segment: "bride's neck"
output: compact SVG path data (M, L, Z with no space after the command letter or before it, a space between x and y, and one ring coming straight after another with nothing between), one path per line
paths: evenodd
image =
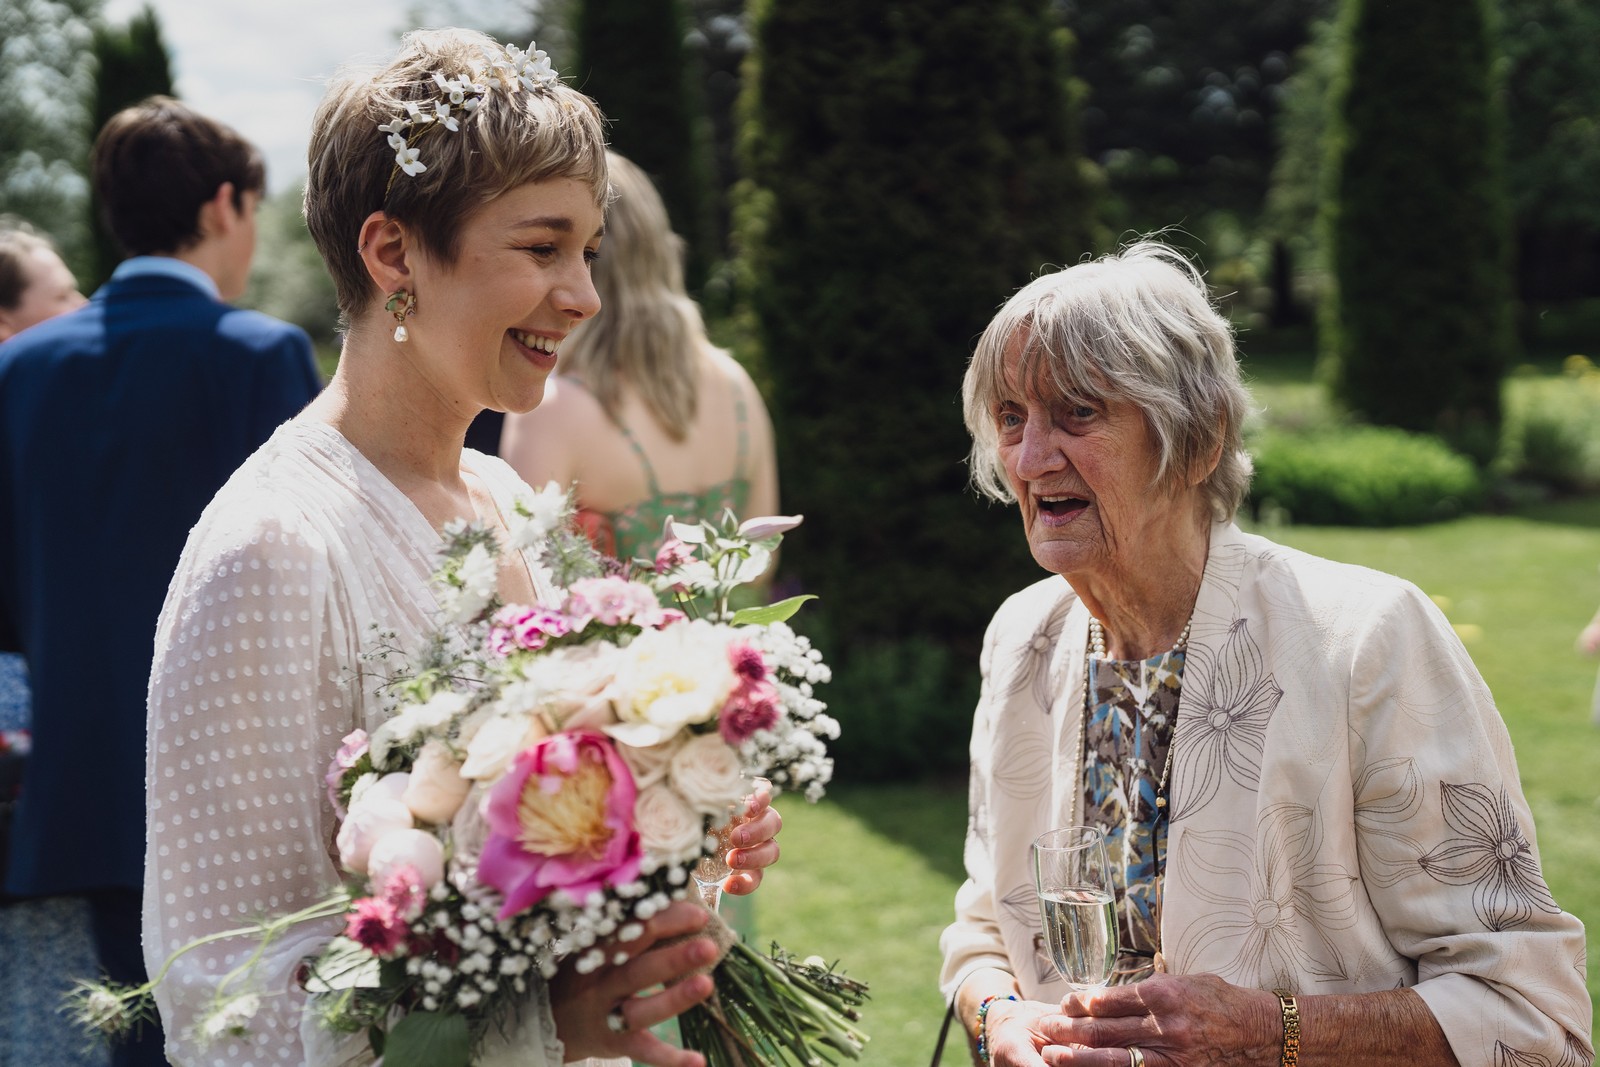
M441 406L433 395L418 396L415 390L399 388L382 374L362 374L358 362L342 357L340 366L324 392L308 408L309 415L331 425L407 495L437 487L458 488L461 484L460 463L467 421L441 416Z

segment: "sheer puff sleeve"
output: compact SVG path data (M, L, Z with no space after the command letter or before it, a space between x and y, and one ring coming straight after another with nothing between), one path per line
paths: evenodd
M144 952L153 977L176 950L195 939L309 907L338 887L340 873L331 851L336 821L322 784L328 757L356 722L360 694L349 643L353 628L340 604L325 542L292 516L257 514L236 522L208 512L190 537L158 624L148 703L146 879L144 897ZM258 948L256 937L219 939L175 960L156 996L174 1065L342 1064L371 1058L360 1035L307 1050L300 1038L304 997L295 978L298 965L340 929L337 918L302 923L271 944L248 977L226 978ZM221 1001L246 992L260 999L247 1036L205 1035Z

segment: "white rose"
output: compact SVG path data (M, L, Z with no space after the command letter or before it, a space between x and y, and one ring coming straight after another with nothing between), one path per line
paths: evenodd
M538 717L521 714L499 714L486 719L477 729L467 747L467 757L459 772L463 778L475 780L497 779L520 751L545 736L547 732Z
M661 744L640 748L624 744L618 745L617 749L632 773L637 786L641 790L665 779L669 762L687 739L680 734Z
M666 783L657 783L640 791L635 802L634 823L646 852L674 859L698 854L705 835L704 817L692 809Z
M709 722L721 710L736 682L727 652L729 635L703 620L693 620L662 629L644 631L630 643L618 674L616 708L620 723L603 728L620 742L642 748L662 743L687 725Z
M431 824L442 824L451 820L463 801L471 783L460 775L460 766L443 740L433 739L426 742L419 753L410 774L410 781L402 797L403 801L417 819Z
M382 888L396 869L404 865L414 868L424 889L430 889L443 879L445 858L442 843L434 834L419 829L404 829L387 834L372 847L367 866L367 873L373 886Z
M352 803L349 811L339 828L336 840L341 863L347 870L359 874L367 873L371 853L375 846L387 835L414 828L413 814L401 799L411 776L402 773L386 775L366 789Z
M730 808L738 804L748 790L738 753L716 733L696 736L687 741L672 757L669 764L668 779L673 787L691 807L702 813L724 822L730 814Z

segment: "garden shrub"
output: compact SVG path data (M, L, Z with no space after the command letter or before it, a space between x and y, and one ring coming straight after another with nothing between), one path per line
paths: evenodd
M1497 471L1519 482L1536 484L1562 494L1600 490L1600 371L1585 356L1575 355L1567 359L1563 374L1557 378L1523 376L1512 377L1508 391L1507 425Z
M839 777L852 783L916 780L960 771L968 766L968 747L980 678L977 660L955 656L947 646L925 638L912 637L900 642L857 646L836 668L833 680L820 692L841 724L841 742L831 747Z
M1475 509L1482 495L1480 476L1471 461L1450 449L1437 438L1384 427L1364 426L1302 435L1262 432L1251 448L1256 469L1249 504L1257 518L1285 517L1293 523L1350 526L1393 526L1448 520Z
M1341 7L1341 53L1330 102L1322 225L1331 278L1321 324L1322 374L1343 406L1372 423L1440 435L1483 466L1495 458L1501 421L1500 385L1515 350L1510 279L1509 211L1504 179L1501 102L1494 89L1490 0L1347 0Z

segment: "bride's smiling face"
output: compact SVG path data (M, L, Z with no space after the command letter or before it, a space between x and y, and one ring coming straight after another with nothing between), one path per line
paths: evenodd
M433 387L452 402L512 412L529 411L542 400L545 382L558 363L560 344L574 326L595 314L601 305L590 276L590 266L600 247L603 215L588 185L575 179L560 178L520 186L480 207L467 218L460 235L455 263L448 264L419 250L412 261L418 310L406 323L414 343L406 346L424 360L422 369Z

